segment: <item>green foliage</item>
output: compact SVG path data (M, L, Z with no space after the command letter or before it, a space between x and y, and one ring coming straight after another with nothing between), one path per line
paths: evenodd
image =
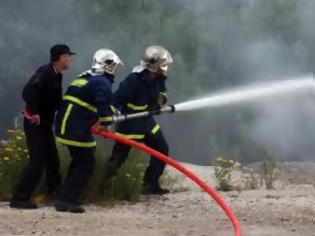
M260 182L260 176L258 174L251 170L249 174L250 175L245 176L244 183L244 187L247 191L247 189L252 190L258 189Z
M275 170L276 166L274 157L268 154L263 162L262 169L262 177L264 181L265 185L267 189L273 189L274 187L274 182L276 178Z
M215 177L217 184L216 189L219 191L232 191L231 176L233 169L233 167L235 163L235 161L227 159L223 157L218 157L217 159L216 157L215 170Z
M7 130L7 139L0 141L0 199L6 200L10 197L13 190L20 178L22 173L22 169L28 161L29 157L25 142L25 134L21 130L14 128Z
M126 162L115 177L104 186L103 184L104 172L104 166L108 158L108 154L112 147L107 142L104 146L104 140L98 140L98 147L96 157L96 164L93 174L83 195L83 200L86 202L94 202L105 204L113 204L122 200L133 201L139 200L143 186L142 180L144 172L148 164L148 159L144 153L136 150L132 150ZM22 175L22 171L29 159L28 151L25 142L25 134L18 128L8 129L8 139L0 141L0 200L9 200L17 184L20 180ZM60 158L61 173L63 177L65 177L71 160L67 148L60 145L58 147ZM33 197L36 197L46 192L45 177L44 175ZM162 179L170 185L169 177L165 176Z
M106 204L114 204L115 202L124 200L131 201L135 201L139 200L141 194L143 189L143 183L142 181L143 175L148 163L148 160L144 154L136 150L132 150L127 160L115 176L111 180L104 182L104 166L107 160L106 156L100 152L98 152L97 157L97 161L95 170L93 176L90 181L85 194L85 199L90 202L95 201Z

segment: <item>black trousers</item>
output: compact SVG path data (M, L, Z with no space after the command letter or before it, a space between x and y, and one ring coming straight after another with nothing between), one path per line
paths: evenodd
M32 195L40 180L44 170L46 170L46 180L48 192L51 194L58 191L61 182L61 178L59 172L59 168L60 164L54 136L51 126L36 126L31 124L27 121L24 121L24 129L26 137L26 141L29 151L30 155L30 159L27 165L24 170L21 180L17 186L12 198L12 201L29 201Z
M126 160L130 151L131 147L127 145L116 142L114 146L112 151L112 155L109 160L106 164L105 169L105 179L109 179L115 175L121 166ZM165 167L165 163L156 158L151 156L150 162L148 167L145 172L144 179L144 184L147 186L155 188L155 187L159 186L159 179L163 173ZM168 156L169 149L168 145L160 129L155 135L150 132L146 135L143 141L146 145Z
M61 189L60 194L58 198L58 202L59 201L65 202L73 204L78 204L82 191L86 185L91 176L93 172L95 161L95 148L85 148L70 146L68 146L71 156L72 160L68 170L67 176L63 185Z

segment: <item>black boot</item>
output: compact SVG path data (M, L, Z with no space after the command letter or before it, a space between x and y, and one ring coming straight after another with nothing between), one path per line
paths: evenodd
M79 213L84 213L85 211L86 210L78 205L70 203L59 201L57 201L55 205L55 210L61 212Z
M36 204L30 201L13 201L11 200L10 204L10 208L23 209L36 209L38 208Z
M152 168L149 167L146 171L143 180L144 183L143 194L148 195L150 194L155 195L162 195L170 193L171 192L167 189L161 187L159 183L160 175L156 174L156 172L153 173Z
M164 195L170 193L170 190L160 187L158 181L152 181L148 183L145 182L144 185L143 194L148 195Z

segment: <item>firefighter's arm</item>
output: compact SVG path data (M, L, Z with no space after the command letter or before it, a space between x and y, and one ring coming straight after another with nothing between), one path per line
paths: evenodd
M111 105L112 99L112 95L111 88L106 85L107 84L100 81L96 81L91 83L93 89L93 93L95 98L95 103L96 105L99 118L99 122L100 126L106 127L110 126L113 122L113 114L114 116L113 110Z
M165 83L166 81L166 76L165 78L161 80L161 92L159 93L157 102L160 107L161 107L167 103L168 98L167 91Z
M158 98L158 102L157 102L160 107L166 104L168 99L168 97L166 91L164 92L160 92Z
M137 94L137 91L139 87L136 80L126 80L121 83L120 83L119 87L113 96L113 103L115 107L120 108L123 104L127 104L130 100L132 100L135 94Z

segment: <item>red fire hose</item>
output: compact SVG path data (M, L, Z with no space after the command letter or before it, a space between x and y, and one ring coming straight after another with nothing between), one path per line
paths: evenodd
M92 133L99 135L105 138L109 138L111 139L128 145L143 151L174 167L174 168L178 170L188 177L196 183L214 199L223 210L232 223L234 230L234 236L241 236L241 231L239 222L234 212L228 206L220 196L209 186L197 176L189 170L174 160L167 156L141 143L128 139L116 134L103 130L99 131L94 128L91 128Z

